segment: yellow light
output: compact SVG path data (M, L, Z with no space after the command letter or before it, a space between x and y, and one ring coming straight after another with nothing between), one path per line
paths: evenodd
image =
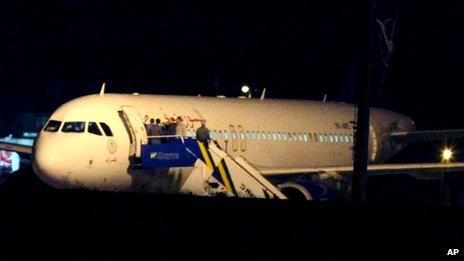
M451 149L447 148L445 148L444 150L443 148L442 155L442 161L447 162L448 162L452 159L453 155L453 151Z

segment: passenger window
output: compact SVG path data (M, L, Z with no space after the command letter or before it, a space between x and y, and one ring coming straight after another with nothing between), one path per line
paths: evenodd
M113 135L113 134L110 128L106 123L100 122L100 126L101 126L106 136L112 137Z
M88 129L88 133L94 134L99 136L103 135L102 134L97 124L95 123L97 122L89 122Z
M80 133L84 132L85 128L85 122L67 122L63 124L62 132L69 133Z
M61 121L50 120L46 126L45 126L43 130L45 131L52 132L56 132L58 131L60 126L61 126Z

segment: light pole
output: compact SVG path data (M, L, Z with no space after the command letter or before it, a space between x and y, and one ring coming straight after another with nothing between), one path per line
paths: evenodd
M445 175L443 171L443 169L440 174L440 196L442 201L446 203L449 203L450 196L450 192L449 188L445 182ZM441 157L441 162L444 163L449 163L452 161L454 152L451 148L446 147L442 150Z

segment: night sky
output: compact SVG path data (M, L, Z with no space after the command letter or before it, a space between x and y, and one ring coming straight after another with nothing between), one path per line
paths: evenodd
M366 59L369 5L365 2L350 3L339 1L201 1L177 1L171 0L142 4L107 1L52 1L45 3L34 1L18 1L2 2L0 8L0 51L0 83L2 87L0 111L44 112L50 113L65 101L84 95L98 92L102 82L107 82L107 92L178 94L187 95L217 95L238 96L241 84L249 84L258 96L264 86L270 98L321 99L327 93L329 100L355 102L356 86L365 84L367 63ZM409 1L401 4L397 23L396 48L386 82L379 96L375 90L375 105L401 112L412 117L421 129L463 128L460 91L464 82L461 70L463 66L464 4L457 1L439 1L435 4ZM376 47L380 40L375 36Z

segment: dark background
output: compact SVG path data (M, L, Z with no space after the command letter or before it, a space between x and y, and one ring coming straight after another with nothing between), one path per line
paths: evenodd
M207 1L199 3L190 1L155 1L149 4L107 1L60 1L40 2L26 1L1 2L0 29L2 40L0 44L0 84L2 91L0 105L1 111L10 110L51 112L64 102L79 96L98 92L103 81L107 83L107 92L218 95L238 96L240 85L245 83L257 90L255 96L259 96L261 89L267 86L269 98L321 99L327 93L329 100L354 102L354 87L364 84L366 65L363 54L367 49L368 1L349 3L342 1ZM462 47L464 32L463 22L464 4L457 1L437 1L430 3L408 1L402 3L397 23L396 51L387 83L377 104L410 115L421 128L446 128L463 127L460 117L460 90L463 83L461 70L464 52Z
M147 3L103 1L38 1L2 1L0 8L0 84L1 88L0 109L5 125L14 120L11 112L38 112L49 114L64 102L77 97L98 92L102 83L107 82L107 92L197 95L217 95L238 96L241 84L249 84L257 97L265 86L269 98L322 99L326 93L329 100L356 102L356 89L366 83L368 35L370 6L368 1L347 2L343 1L209 1L199 2L170 0ZM390 69L375 67L376 71L387 76L384 84L380 86L378 78L373 80L373 105L401 112L413 118L419 129L437 129L462 128L460 91L464 81L462 76L464 23L463 18L464 4L457 1L409 1L401 3L396 21L395 50ZM380 31L374 22L374 64L379 62ZM377 1L379 14L386 13L386 17L395 17L387 5L396 1ZM406 155L404 160L424 161L437 159L428 152L429 157L416 159ZM430 150L434 152L444 144L434 143Z
M269 98L322 99L326 93L329 100L355 102L356 88L366 83L369 18L369 2L320 1L157 1L147 4L107 1L55 1L43 2L27 1L4 1L0 3L0 104L1 122L7 128L17 112L50 113L63 103L76 97L98 92L102 83L107 82L107 92L237 96L241 85L246 83L252 87L256 97L265 86ZM87 250L95 248L104 254L118 255L123 250L129 258L140 255L163 259L180 254L196 254L203 257L223 257L232 254L247 258L249 252L256 251L258 256L286 258L294 254L302 258L314 254L365 255L444 255L448 248L462 248L463 237L462 208L393 205L385 207L339 205L300 202L244 201L233 199L202 199L191 197L162 196L50 190L38 181L24 183L22 179L35 179L31 169L25 169L23 174L5 184L0 191L4 213L0 219L3 231L0 248L41 256L66 251L61 257L92 256ZM464 3L457 1L438 1L432 2L402 1L397 21L396 48L384 86L373 78L373 104L403 113L413 118L420 129L464 128L461 115L463 72ZM410 145L395 161L437 161L442 142ZM379 35L377 31L374 40L375 76L385 72L378 64ZM429 192L429 187L409 190L408 184L401 188L418 198ZM387 191L384 199L392 197L401 203L403 198L394 191ZM460 150L458 141L445 141L450 143Z

